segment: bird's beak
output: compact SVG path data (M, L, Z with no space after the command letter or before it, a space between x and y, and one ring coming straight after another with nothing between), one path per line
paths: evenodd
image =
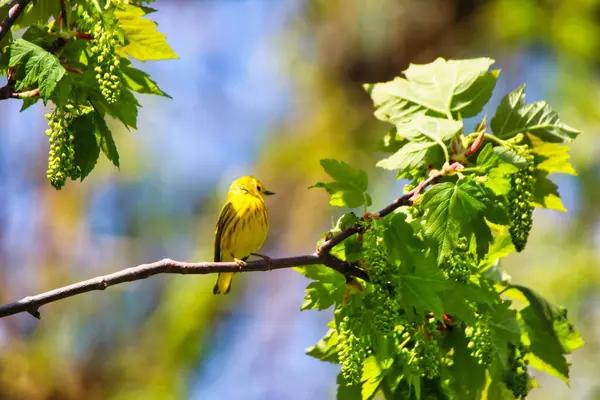
M273 195L276 193L271 191L266 190L263 192L265 195Z

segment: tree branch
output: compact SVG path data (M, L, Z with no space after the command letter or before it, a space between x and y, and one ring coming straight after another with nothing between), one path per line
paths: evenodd
M10 8L7 16L0 25L0 42L4 37L10 30L12 26L20 15L21 15L25 8L32 0L14 0Z
M210 274L224 272L237 272L266 271L301 266L323 264L345 275L355 276L368 281L368 276L365 272L354 265L341 260L330 254L320 255L312 254L275 259L270 262L266 260L251 261L242 267L238 266L235 262L210 262L192 263L176 261L169 259L165 259L152 263L125 269L108 275L100 276L33 296L29 296L15 302L0 306L0 318L23 312L27 312L40 319L39 307L43 305L90 291L103 290L110 286L126 282L141 280L157 274Z
M355 224L321 244L315 253L305 255L268 260L260 260L247 262L242 268L234 262L210 262L190 263L165 259L149 264L144 264L56 289L33 296L29 296L15 302L0 306L0 318L23 312L27 312L39 319L40 317L39 308L43 305L90 291L103 290L110 286L126 282L141 280L157 274L208 274L224 272L240 272L263 271L311 265L323 264L339 272L347 277L356 277L369 282L369 276L365 271L357 267L357 263L351 263L341 260L330 253L333 247L362 230L360 224ZM432 171L429 177L420 183L415 189L400 197L374 215L376 217L384 217L400 207L411 204L425 187L429 186L432 182L447 172L455 169L455 164L446 167L441 171Z

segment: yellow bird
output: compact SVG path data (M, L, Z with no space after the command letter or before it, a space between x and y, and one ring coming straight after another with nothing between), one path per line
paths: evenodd
M256 253L261 247L266 238L269 227L269 222L265 197L274 193L265 189L261 182L252 176L244 176L234 181L230 187L227 200L221 210L218 221L215 235L214 262L233 261L243 266L250 255L255 255L270 260L269 258ZM234 273L220 273L213 289L214 294L226 294L230 291Z

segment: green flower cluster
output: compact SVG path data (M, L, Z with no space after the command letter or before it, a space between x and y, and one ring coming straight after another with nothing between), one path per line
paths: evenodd
M104 97L109 103L113 103L117 101L120 94L122 83L119 74L119 69L120 61L116 52L116 48L118 44L118 38L114 30L106 29L102 20L95 22L93 30L93 37L91 51L95 56L95 65L94 70L96 74L95 76Z
M522 251L525 247L532 227L532 222L533 207L532 202L535 183L534 171L535 172L534 158L528 146L519 146L514 148L518 154L527 160L528 166L511 175L511 190L508 196L508 205L510 221L509 230L513 244L518 252Z
M398 322L399 313L400 311L398 303L395 299L391 298L389 294L378 288L373 293L373 303L375 306L373 320L374 324L373 328L379 333L383 335L389 334L393 332L395 327Z
M494 349L492 336L489 324L489 317L483 314L478 314L474 326L467 326L465 329L465 335L469 340L467 347L471 350L471 356L476 359L477 363L481 365L490 365L493 360L493 349Z
M471 265L476 265L477 261L474 254L468 251L467 239L465 237L461 237L453 252L451 257L444 262L441 267L447 279L452 280L458 283L465 284L469 282L471 274Z
M49 121L49 129L46 130L46 134L49 138L50 146L48 161L47 177L52 186L60 190L64 185L69 177L74 180L79 178L80 174L79 170L74 163L75 155L74 136L70 130L70 125L75 115L73 105L68 105L64 107L57 107L53 113L46 114L45 116Z
M430 333L425 332L423 329L415 329L411 327L403 331L400 338L400 343L409 342L400 350L400 356L406 367L409 374L430 379L434 378L440 374L440 368L441 358L439 345Z
M338 358L341 365L341 373L343 377L348 383L353 384L360 383L362 376L363 363L366 356L366 347L360 335L362 328L362 316L360 312L355 312L353 307L346 306L336 311L337 328L338 342ZM342 316L339 314L347 314Z
M528 361L524 358L528 352L527 348L522 343L517 346L509 344L509 363L511 369L505 378L505 382L507 386L512 392L516 399L525 399L530 388L530 377L527 370Z
M370 305L371 312L373 313L374 329L379 333L383 335L393 333L395 326L399 323L400 308L396 286L400 278L395 276L397 271L397 267L388 263L386 254L384 248L381 244L380 227L372 226L365 234L363 241L365 250L365 262L368 267L369 273L373 287L372 292L368 294L366 300Z

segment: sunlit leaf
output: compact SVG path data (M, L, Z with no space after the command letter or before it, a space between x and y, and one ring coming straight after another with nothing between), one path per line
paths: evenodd
M405 121L417 115L425 115L447 117L448 115L470 117L477 115L488 101L495 86L498 71L487 72L494 61L488 58L482 58L462 60L446 60L438 57L434 62L422 65L412 63L404 73L405 78L397 78L389 82L365 85L375 104L377 117L387 122L396 123Z
M338 343L337 330L330 328L323 338L320 339L315 345L310 347L306 349L306 354L320 360L334 363L338 363Z
M157 30L157 24L143 17L148 13L142 8L126 4L114 12L119 20L121 27L125 33L129 43L125 46L124 51L131 56L141 61L154 60L162 60L179 58L167 42L165 36Z
M568 212L562 203L558 190L557 185L548 178L548 173L544 171L536 170L535 177L536 180L533 195L533 199L532 203L535 207L551 209L564 212Z
M414 169L425 166L432 163L437 159L443 161L441 149L450 139L461 131L463 126L461 121L454 121L432 117L422 116L405 123L397 125L397 135L409 141L405 144L393 155L378 162L377 166L391 170L398 170L399 175Z
M505 96L499 105L494 116L491 121L491 127L494 134L503 139L508 139L515 136L520 133L530 133L547 142L569 142L581 132L561 122L557 113L546 101L539 101L526 105L525 100L524 84L521 86Z
M570 147L560 144L543 142L543 141L535 136L531 135L529 138L532 146L532 151L536 158L536 168L549 173L564 173L572 175L577 175L577 173L569 161L570 157L568 153Z
M368 177L365 171L354 168L345 162L329 159L322 159L321 164L325 171L334 181L327 183L320 182L310 187L323 188L331 195L329 204L333 206L355 208L363 205L370 206L372 202L371 196L367 193L368 185Z
M427 212L424 227L424 235L438 243L438 257L441 261L451 255L454 249L458 244L459 237L463 236L469 239L474 235L476 239L478 253L483 257L487 253L492 237L490 229L485 221L485 216L493 222L500 210L483 186L470 178L459 179L456 184L448 182L432 186L423 197L421 205Z
M322 265L313 265L304 267L293 268L315 282L310 282L306 289L306 294L300 310L314 309L323 310L329 308L337 302L340 302L347 290L345 279L343 275L332 269Z

